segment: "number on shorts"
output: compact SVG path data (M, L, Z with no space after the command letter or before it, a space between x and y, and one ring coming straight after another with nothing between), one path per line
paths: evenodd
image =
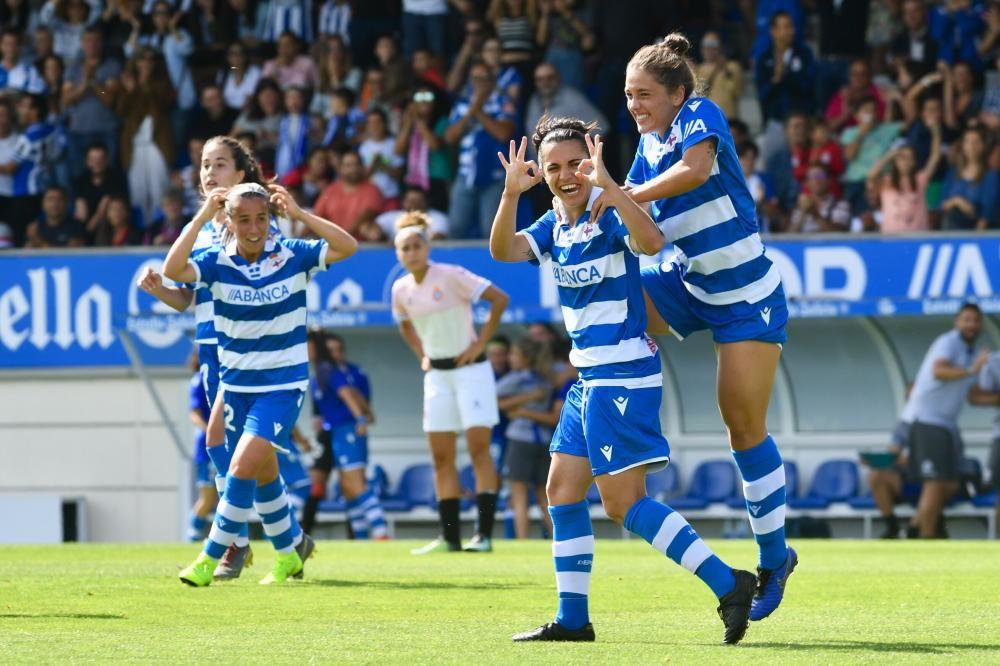
M233 423L234 417L234 411L230 404L225 404L224 409L225 429L231 431L235 432L236 429Z

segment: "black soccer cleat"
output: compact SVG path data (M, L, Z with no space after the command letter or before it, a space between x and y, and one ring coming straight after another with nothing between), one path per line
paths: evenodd
M591 642L595 641L595 635L592 624L588 623L579 629L570 630L555 622L544 624L533 630L513 635L513 642L542 641L564 641Z
M731 591L719 599L718 615L725 625L724 643L734 645L740 642L744 636L749 625L751 605L757 586L756 576L752 572L741 570L734 570L735 586Z

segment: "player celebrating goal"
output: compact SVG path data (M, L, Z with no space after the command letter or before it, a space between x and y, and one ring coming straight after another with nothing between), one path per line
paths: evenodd
M425 373L423 424L433 456L435 481L442 535L424 547L413 551L414 555L460 550L460 483L455 463L457 431L464 430L469 453L475 473L478 516L478 531L464 549L484 553L492 550L491 540L499 485L495 464L490 453L491 429L499 420L495 382L491 366L484 356L484 345L494 334L509 300L506 294L488 281L459 266L429 262L430 243L427 231L429 221L423 213L410 212L400 218L394 240L398 259L409 274L397 280L392 286L392 308L404 340L417 356ZM473 326L472 303L480 299L490 302L489 316L478 337Z
M294 548L288 501L279 476L275 448L291 447L290 437L308 386L308 359L306 345L306 284L312 273L353 254L358 244L338 226L300 209L284 188L247 183L225 191L218 188L210 193L203 209L225 207L229 236L224 243L190 256L198 235L213 215L198 213L199 224L189 225L171 248L164 263L164 275L178 282L206 284L213 296L222 385L227 412L226 432L234 451L214 524L201 555L180 573L180 580L195 587L209 585L219 559L236 539L254 507L260 516L264 531L278 552L273 570L261 583L280 583L302 571L303 562ZM303 223L322 240L314 241L275 239L269 234L270 218L269 203L295 221Z
M749 518L759 549L758 584L750 619L759 621L772 613L781 602L786 582L798 562L796 552L785 543L785 478L782 457L766 426L766 415L782 346L786 339L787 306L778 270L766 255L758 231L754 200L748 189L724 114L714 102L697 94L697 80L685 56L690 45L684 36L674 32L658 44L642 47L631 59L625 76L628 107L642 136L627 181L628 194L634 202L651 205L651 215L678 252L672 260L642 270L642 283L647 297L648 331L659 335L671 330L680 340L699 330L710 329L717 347L717 402L729 436L729 445L742 478ZM595 204L595 213L603 209L604 200Z
M725 626L724 642L739 643L746 631L756 580L751 572L734 570L715 556L680 514L646 495L645 474L669 462L669 446L660 429L659 413L662 391L662 374L655 344L646 335L638 256L659 253L664 238L646 212L613 183L602 161L602 141L587 134L594 127L574 118L541 118L532 139L543 167L525 161L526 137L517 148L512 140L508 158L499 157L507 172L504 191L490 237L491 256L502 261L551 262L567 331L572 341L571 361L582 376L567 396L550 449L553 455L546 489L553 526L553 545L559 602L555 621L514 637L514 641L593 641L595 634L589 621L588 598L594 539L586 493L596 479L607 515L704 581L719 599L718 612ZM560 223L551 210L523 232L514 233L518 197L544 178L564 209L565 219ZM617 208L594 218L591 207L601 192L610 205Z

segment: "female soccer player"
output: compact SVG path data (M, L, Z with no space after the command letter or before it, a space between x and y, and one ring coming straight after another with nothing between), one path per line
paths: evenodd
M308 361L306 347L306 285L312 273L355 252L356 241L335 224L302 210L283 187L245 183L227 190L213 190L196 217L170 249L164 263L164 275L178 282L205 284L213 296L226 415L225 429L234 452L214 524L200 556L180 573L180 580L195 587L210 584L216 564L247 522L252 506L260 516L265 533L279 553L272 571L261 583L280 583L302 571L303 562L294 547L288 502L279 474L275 448L287 448L308 386ZM321 238L317 241L277 239L270 235L271 205ZM227 234L220 244L191 256L199 233L223 205L227 219Z
M323 450L311 469L312 489L303 522L304 528L312 528L318 503L325 495L331 471L336 463L342 493L346 502L352 533L355 539L388 539L388 528L379 499L369 488L365 474L368 463L368 427L374 420L369 401L371 393L367 374L359 367L347 361L345 344L339 336L315 331L310 334L310 342L313 346L314 370L310 383L311 395L322 423L321 434Z
M423 213L412 212L400 217L394 242L398 259L409 274L397 280L392 286L392 308L404 340L417 356L424 371L424 407L423 428L427 435L433 458L435 481L442 535L413 554L462 550L460 539L460 483L455 463L457 431L464 430L469 453L475 473L478 515L478 532L464 548L469 551L490 552L499 483L495 465L490 453L491 428L499 421L493 370L484 355L484 345L494 334L509 300L506 294L487 280L459 266L430 262L429 221ZM478 336L473 326L472 303L481 299L490 302L489 317Z
M781 455L766 426L766 414L782 346L786 339L787 306L779 272L767 256L759 235L753 197L748 190L725 116L714 102L698 94L696 78L685 56L690 44L684 36L674 32L659 44L642 47L630 60L626 74L627 105L642 135L626 186L633 202L651 205L651 214L677 252L673 259L642 270L642 284L647 296L648 331L659 335L671 330L680 340L699 330L710 329L717 346L717 402L728 432L730 447L741 474L750 523L759 547L758 584L750 619L759 621L773 612L781 602L787 578L797 565L797 555L785 542L785 478ZM594 209L603 210L602 201Z
M140 280L139 286L162 302L179 311L186 310L194 298L196 326L195 341L199 349L199 360L206 393L212 409L209 419L206 440L206 450L217 471L217 488L220 493L233 452L227 448L224 426L226 414L224 401L217 399L220 377L220 369L211 290L201 286L192 289L185 286L169 287L163 285L161 276L150 268ZM265 180L254 156L242 143L228 136L216 136L206 142L202 151L199 172L201 190L204 195L216 188L229 188L244 182L264 184ZM217 579L231 579L239 577L244 566L253 562L248 534L241 534L222 559L215 575ZM215 211L215 217L203 225L193 248L199 250L220 245L226 226L224 211ZM298 460L291 460L289 455L281 454L279 460L285 473L293 472L296 479L306 477ZM299 538L300 531L296 528L296 547L303 560L309 559L315 544L307 535ZM283 218L274 218L269 232L276 236L282 236L281 226L291 227L291 223ZM291 520L297 526L295 514L291 513Z
M559 602L556 620L514 637L515 641L593 641L595 632L589 622L588 593L594 550L594 539L586 493L596 479L607 515L701 578L719 599L718 612L725 625L724 642L737 644L746 631L756 580L751 572L735 571L714 555L681 515L646 495L645 474L668 463L669 446L660 429L659 414L663 380L655 343L645 335L646 321L639 270L639 255L659 253L664 239L648 214L611 180L603 164L601 139L587 134L594 127L574 118L542 118L535 130L533 141L542 166L525 161L526 137L517 148L512 140L507 158L499 154L506 173L505 188L490 237L491 256L502 261L551 262L567 331L572 341L570 360L582 377L569 391L550 449L553 455L546 489L553 526L553 545ZM523 232L514 233L518 197L544 178L564 209L565 219L558 223L552 210ZM613 209L592 218L592 205L600 190Z

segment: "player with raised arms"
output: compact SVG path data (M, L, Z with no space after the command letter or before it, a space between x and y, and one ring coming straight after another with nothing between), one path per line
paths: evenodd
M409 212L399 218L394 240L397 258L408 274L396 280L392 287L392 309L404 340L418 358L424 373L423 429L427 435L433 458L435 483L442 534L426 546L412 551L414 555L462 550L460 539L460 484L455 462L457 432L463 429L475 475L478 516L478 533L466 544L465 551L490 552L499 483L495 464L490 453L491 428L499 422L496 388L492 368L484 354L485 345L493 336L509 300L508 296L489 281L459 266L430 261L429 219L423 213ZM490 302L489 316L478 336L473 325L472 303L481 299Z
M588 597L595 541L586 494L596 480L607 515L706 583L719 600L718 613L725 626L724 641L733 645L745 636L756 579L750 571L735 571L713 553L678 512L646 495L645 475L669 463L669 446L661 431L659 417L662 390L662 373L655 343L645 335L646 320L639 269L639 256L659 253L664 237L646 212L612 181L603 163L601 139L588 134L594 127L576 118L541 118L532 139L542 165L524 161L527 139L510 143L509 156L498 155L508 175L490 238L491 255L498 261L544 263L552 269L572 350L569 357L581 377L568 392L550 448L553 455L546 489L553 526L553 548L559 601L555 621L514 636L514 641L594 641L595 635L589 620ZM564 210L561 222L551 209L526 230L514 233L518 197L543 179ZM610 205L599 218L592 215L593 202L601 195Z
M194 299L196 327L195 336L202 379L209 404L212 408L206 433L206 451L217 471L217 489L221 494L233 451L226 445L225 425L228 414L223 400L217 400L220 378L220 369L211 290L202 285L169 287L163 284L160 274L148 267L139 281L139 286L162 302L180 312L185 311ZM226 189L245 182L266 185L265 179L253 154L240 142L228 136L217 136L208 140L203 147L199 172L199 183L203 196L217 188ZM238 579L244 566L252 564L252 554L246 529L237 539L223 557L215 573L216 580ZM193 220L201 230L195 242L194 251L220 246L226 230L225 211L209 207L199 211L212 216L208 221ZM297 456L290 450L279 453L279 465L286 484L308 478ZM314 541L299 529L294 512L290 515L297 549L301 558L306 561L314 549ZM283 236L282 222L291 225L287 220L272 218L269 234L276 237Z
M648 331L657 335L672 331L680 340L699 330L711 329L717 352L717 403L728 433L730 449L741 474L750 524L759 548L758 583L750 618L759 621L772 613L782 601L786 581L797 564L797 554L785 542L785 478L782 457L766 426L768 405L786 333L787 305L778 269L766 255L755 214L755 202L747 186L725 115L713 101L699 94L695 75L685 56L691 44L682 34L673 32L660 43L639 48L627 66L625 91L628 107L642 136L625 187L634 202L650 206L650 214L677 251L672 259L642 270L642 284L647 296ZM613 204L606 198L595 205L596 211Z
M228 414L226 433L234 452L214 524L199 558L180 572L180 580L192 586L210 585L217 562L238 536L254 507L261 519L263 530L278 552L274 567L261 583L280 583L302 571L303 563L294 546L288 499L280 479L275 449L291 446L290 439L308 387L308 358L306 344L306 284L314 273L355 253L358 243L335 224L302 210L283 187L244 183L227 190L213 189L195 220L172 245L164 263L164 275L178 282L204 284L213 295L221 374L221 385ZM294 221L302 223L321 240L313 241L277 238L270 234L271 206ZM224 207L228 227L223 243L191 255L202 227L211 221L217 208Z

